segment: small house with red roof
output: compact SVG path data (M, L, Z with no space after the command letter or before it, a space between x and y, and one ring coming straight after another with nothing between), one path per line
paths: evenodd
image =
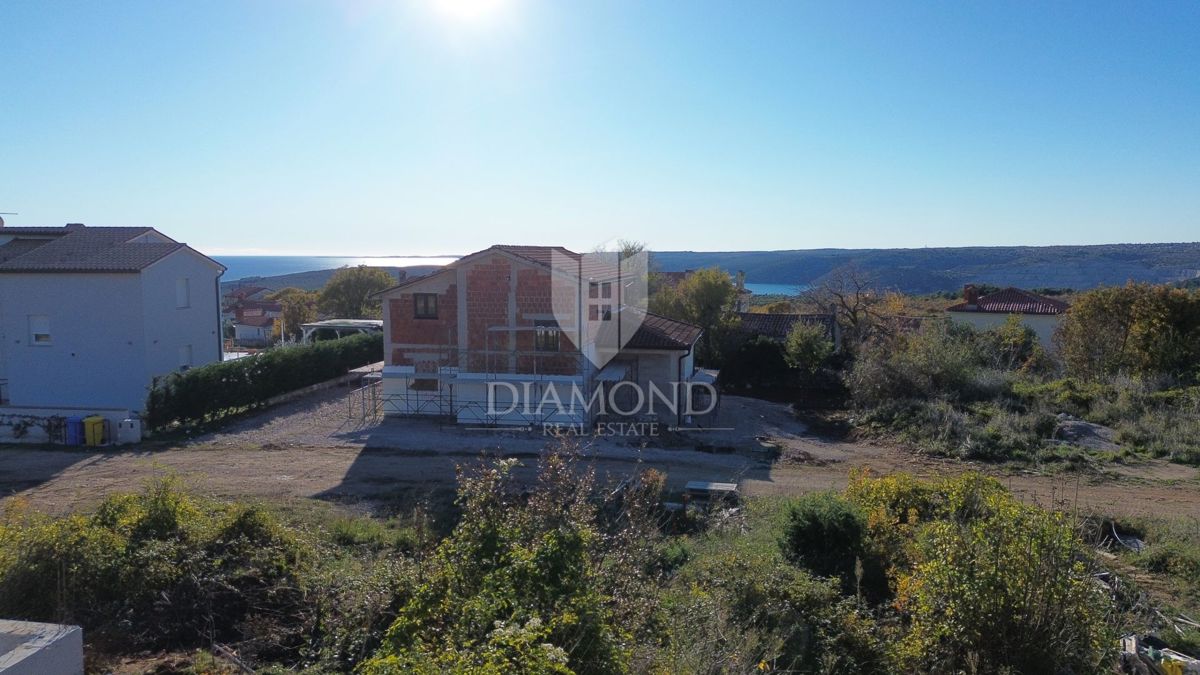
M984 295L973 285L969 284L964 287L962 302L947 308L948 315L955 321L970 325L981 331L1001 325L1012 315L1018 316L1023 324L1033 330L1042 346L1048 350L1054 350L1053 336L1070 305L1066 302L1014 287L1010 287Z

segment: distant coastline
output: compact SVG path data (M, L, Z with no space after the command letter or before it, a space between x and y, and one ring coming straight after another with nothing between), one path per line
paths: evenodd
M1154 283L1196 283L1200 276L1200 243L1163 243L1033 247L1029 246L908 249L836 249L706 252L684 251L651 251L652 266L662 271L679 271L717 266L731 274L744 271L748 287L757 294L794 294L798 288L818 285L838 273L851 269L867 275L877 287L912 293L956 291L967 283L1030 288L1067 288L1083 290L1102 285L1122 285L1131 280ZM217 256L229 268L222 280L230 282L249 277L279 277L301 274L310 275L309 283L318 283L318 271L350 265L366 265L407 270L409 275L424 273L457 259L453 256L437 257L411 256Z
M221 281L228 284L246 279L262 278L272 280L264 285L271 287L278 285L274 277L289 277L283 283L305 287L323 284L326 276L316 275L309 279L306 274L331 270L346 266L363 265L393 269L398 268L418 268L413 272L425 274L426 268L444 265L456 259L452 256L353 256L217 256L213 258L228 268ZM761 283L747 282L746 287L757 295L796 295L799 287L794 284Z

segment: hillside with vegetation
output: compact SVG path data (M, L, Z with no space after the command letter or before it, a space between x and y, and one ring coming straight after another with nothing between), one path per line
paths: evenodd
M661 473L649 470L615 485L601 483L568 446L542 456L533 485L513 478L516 460L485 461L463 468L454 509L409 505L388 518L354 515L319 501L298 509L214 500L191 493L174 479L154 484L139 493L110 495L93 510L63 517L44 516L15 501L0 515L0 613L8 617L78 623L86 629L90 670L209 673L263 672L454 673L1094 673L1115 671L1119 634L1155 628L1164 613L1195 611L1200 537L1192 524L1160 521L1116 523L1083 515L1070 503L1044 508L1021 503L996 480L972 474L932 481L854 474L843 491L676 510ZM1115 532L1136 532L1154 544L1143 554L1112 546ZM1169 637L1176 648L1195 648L1200 632L1184 630ZM1142 582L1177 592L1169 606L1144 592Z
M710 252L670 251L652 252L652 261L658 270L676 271L716 266L731 273L741 269L752 282L817 286L831 274L852 267L873 275L881 286L909 293L926 293L959 289L967 282L1030 288L1047 287L1086 289L1102 285L1121 285L1131 280L1154 283L1180 282L1200 276L1200 243L1169 243L1161 244L1125 244L1078 246L1018 246L902 249L834 249Z

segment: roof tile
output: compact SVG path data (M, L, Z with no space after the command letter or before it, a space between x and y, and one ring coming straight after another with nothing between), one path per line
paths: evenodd
M945 311L956 312L1005 313L1055 315L1064 313L1069 307L1069 303L1013 287L1009 287L1002 290L980 297L974 305L963 302L950 307Z

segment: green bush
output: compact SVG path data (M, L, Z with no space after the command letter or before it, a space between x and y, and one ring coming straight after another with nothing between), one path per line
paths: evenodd
M459 503L463 514L455 530L436 547L421 569L422 583L399 609L380 650L362 666L367 673L448 672L552 672L615 673L628 669L631 627L622 617L644 622L647 617L621 611L620 605L638 608L636 593L629 593L629 581L654 565L652 559L620 544L642 541L646 536L628 537L602 530L596 506L591 503L592 473L579 474L562 455L548 455L527 501L514 498L518 490L510 473L516 460L506 460L460 479ZM635 490L627 493L623 521L631 521L628 505L635 501Z
M252 632L259 641L246 649L257 655L278 656L297 647L299 617L304 614L305 546L298 534L278 523L269 513L252 506L214 504L189 497L172 481L163 481L138 494L112 495L93 514L54 519L10 511L0 525L0 617L82 624L91 641L121 649L160 648L206 644L211 640L243 642Z
M887 664L883 631L870 610L842 594L839 580L819 578L786 560L779 540L786 537L789 507L780 501L750 501L746 526L709 531L697 537L689 560L673 575L661 593L660 628L653 636L658 646L647 659L650 665L637 669L642 672L730 673L775 672L880 674L894 672Z
M837 578L852 589L856 562L860 563L864 552L865 522L859 510L852 504L832 493L823 492L806 495L792 503L789 509L789 522L781 545L787 557L818 575Z
M800 374L810 378L819 372L828 362L834 352L834 345L828 334L828 330L824 325L814 324L810 325L798 321L788 335L784 345L787 363Z
M1111 662L1115 643L1113 604L1106 590L1095 582L1088 550L1065 515L1022 504L997 481L973 473L925 483L903 474L877 478L861 473L853 476L845 496L866 513L868 546L880 555L897 590L893 604L906 628L893 645L897 672L948 673L1103 673Z
M193 424L211 420L233 411L264 405L270 398L344 375L351 369L383 360L382 335L377 333L320 342L315 344L280 347L235 360L211 364L158 379L151 388L146 405L146 423L150 429L161 429L175 423Z
M742 342L735 351L727 356L721 370L721 381L723 385L737 388L790 386L795 384L796 375L789 365L783 344L764 336L759 336L754 339Z

